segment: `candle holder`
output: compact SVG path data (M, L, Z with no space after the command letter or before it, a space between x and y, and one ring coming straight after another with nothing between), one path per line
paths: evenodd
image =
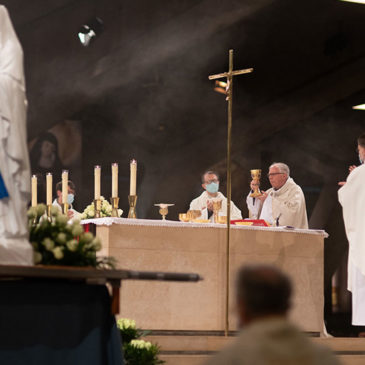
M94 208L95 214L95 218L101 218L101 206L102 204L101 199L95 199L94 202Z
M49 222L52 222L52 218L51 211L52 205L50 204L48 204L46 210L47 214L47 218Z
M213 208L214 222L217 223L218 223L219 219L219 211L221 210L222 204L222 200L215 200L217 201L213 201Z
M136 208L135 210L137 199L137 195L130 195L128 196L129 206L130 207L129 209L128 218L137 218L136 213Z
M114 217L119 217L118 209L119 201L119 197L111 197L110 199L112 207L112 211L111 216Z
M170 206L174 206L174 204L158 203L159 204L154 204L154 205L159 207L159 209L160 207L159 212L162 217L162 220L165 220L166 218L167 213L168 215L168 207Z
M63 214L67 216L68 216L69 204L67 203L63 203L61 204L62 212Z

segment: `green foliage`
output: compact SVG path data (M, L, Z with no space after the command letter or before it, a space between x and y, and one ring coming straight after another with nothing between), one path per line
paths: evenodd
M134 320L122 318L117 321L117 325L120 331L122 339L123 347L124 360L126 365L156 365L165 363L157 358L160 350L158 346L147 341L141 340L139 338L146 335L149 332L144 332L137 328Z
M101 240L89 232L85 233L83 228L79 221L75 221L69 224L67 217L61 213L57 207L51 207L51 215L50 219L45 215L46 207L43 203L31 208L28 211L29 239L33 247L35 264L52 265L79 266L89 266L103 268L114 268L114 259L102 257L97 257L96 252L101 249Z
M158 346L142 340L133 340L130 342L123 346L124 356L125 361L127 365L152 365L163 364L164 362L158 359L159 348Z

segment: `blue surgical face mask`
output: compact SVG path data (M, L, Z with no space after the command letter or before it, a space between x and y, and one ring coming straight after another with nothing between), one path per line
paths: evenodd
M219 183L212 182L208 184L206 184L206 189L209 193L213 194L218 192L219 188Z
M361 157L360 152L359 155L359 160L362 165L364 162L364 161Z
M69 193L67 197L67 203L71 205L73 203L74 199L74 194L70 193Z

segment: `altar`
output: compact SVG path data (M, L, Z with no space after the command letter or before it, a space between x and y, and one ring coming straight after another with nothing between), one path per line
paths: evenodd
M226 226L217 224L181 223L183 222L116 218L101 218L81 222L96 224L96 234L101 238L103 247L101 254L115 257L118 261L117 268L136 270L144 270L182 272L196 272L205 279L193 285L189 283L150 282L123 282L120 300L120 316L136 320L139 327L154 330L215 331L225 331L226 275ZM246 263L268 263L279 267L291 277L294 287L293 305L290 314L295 323L304 330L318 335L323 332L323 256L324 238L328 235L323 231L266 227L232 226L231 231L229 267L230 284L229 291L229 330L237 330L234 297L234 281L237 268Z

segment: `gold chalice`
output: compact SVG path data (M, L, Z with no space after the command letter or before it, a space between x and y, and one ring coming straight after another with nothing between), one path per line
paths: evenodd
M154 205L159 207L159 209L160 207L159 212L162 217L162 221L163 220L167 219L165 218L168 213L168 208L169 206L173 206L176 204L157 203L159 204L154 204Z
M259 188L261 175L261 169L252 169L254 170L250 170L252 179L257 185L257 186L255 186L253 193L250 194L250 197L254 197L254 198L258 197L262 195Z
M222 200L214 200L212 201L213 207L214 222L218 223L219 211L221 210L222 204Z

